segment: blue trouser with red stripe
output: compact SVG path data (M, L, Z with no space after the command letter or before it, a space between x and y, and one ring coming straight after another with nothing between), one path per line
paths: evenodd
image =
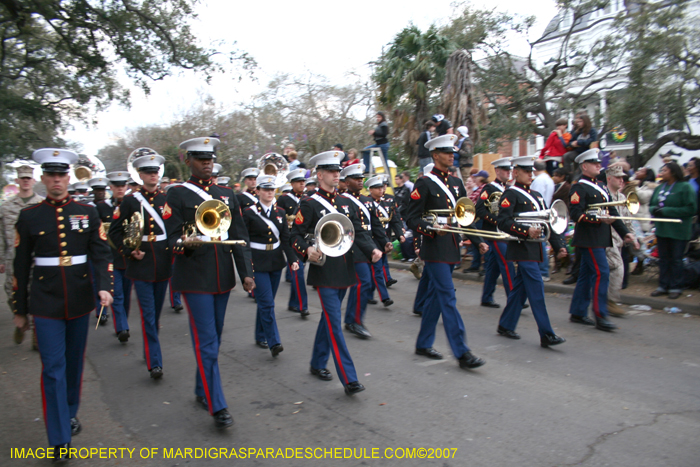
M256 295L257 305L255 335L255 339L259 342L266 341L270 347L281 343L274 312L275 302L275 298L281 278L281 270L269 272L255 272L254 276L256 287Z
M424 268L420 279L415 298L413 308L414 311L418 311L422 313L424 311L425 307L426 300L429 292L430 285L429 274L428 270Z
M42 366L41 385L42 389L43 409L49 444L55 446L71 442L71 432L70 419L76 417L79 407L84 359L90 316L90 312L81 317L69 320L59 319L51 319L34 316L35 329Z
M502 242L490 240L486 240L489 246L489 251L486 255L484 268L485 272L484 283L481 300L482 303L489 303L494 302L494 295L499 274L501 275L507 298L513 287L513 280L515 277L515 270L513 262L506 261L507 242Z
M508 298L507 304L500 318L499 325L508 330L514 331L517 326L526 296L530 303L533 315L538 326L540 336L547 334L554 334L549 319L546 308L544 292L544 285L540 269L540 262L534 261L519 261L517 273L513 282L513 288Z
M224 397L218 363L218 357L227 303L231 292L216 294L194 293L182 292L188 310L192 340L197 364L195 395L206 398L211 415L227 407L226 401Z
M291 291L288 306L298 308L300 311L308 309L306 285L305 283L304 276L305 265L303 261L298 261L299 267L298 271L291 271L291 267L287 266L287 271L290 275L291 279Z
M388 254L384 252L381 259L381 263L386 284L387 283L393 279L390 274L390 271L388 259Z
M369 263L354 263L357 280L357 283L350 288L345 317L344 322L347 324L357 323L358 324L363 324L368 301L372 296L371 283L372 285L372 277Z
M339 289L319 286L317 287L322 309L322 314L317 331L312 354L311 367L317 369L326 368L329 354L332 353L339 378L343 385L358 381L354 365L346 345L342 331L342 325L341 320L342 316L341 305L347 289Z
M390 297L387 288L383 268L380 260L379 262L375 263L369 263L372 274L373 279L372 286L372 294L376 288L379 293L380 302L391 298Z
M581 262L579 276L572 299L570 309L570 314L578 316L586 316L592 293L593 309L596 318L606 318L608 314L607 307L607 299L609 280L609 267L605 251L605 248L585 248L579 247L579 251L581 256Z
M455 265L444 263L425 261L423 275L428 271L428 293L422 315L421 326L415 348L431 348L434 342L437 323L442 314L443 323L449 344L455 357L459 358L470 350L466 343L466 331L461 317L456 307L456 298L452 275Z
M144 343L144 351L147 367L149 371L156 367L163 367L162 356L158 335L159 329L159 320L167 289L168 284L168 280L153 282L138 281L134 280L133 282L137 297L141 314L141 320Z
M132 281L125 276L125 270L114 269L113 273L114 281L114 290L112 307L114 328L117 334L123 330L129 330L128 320Z

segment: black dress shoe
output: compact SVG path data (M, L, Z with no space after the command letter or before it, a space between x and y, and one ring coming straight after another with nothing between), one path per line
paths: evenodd
M217 428L227 428L233 425L234 422L232 417L226 408L220 410L213 415L214 421Z
M276 357L284 350L282 345L280 344L276 344L270 349L272 356L272 357Z
M149 371L151 379L160 379L163 375L163 371L161 367L154 367Z
M196 396L196 402L203 408L208 412L209 408L208 407L208 403L206 399L206 397L200 396Z
M541 347L546 348L550 346L557 345L567 341L563 338L554 334L546 334L541 337Z
M477 268L473 268L469 267L471 268L464 268L462 272L465 273L477 272L480 270Z
M52 452L50 458L52 459L52 463L56 464L60 464L67 463L70 458L70 443L65 443L65 444L54 446L52 448Z
M596 318L596 320L595 325L597 329L608 332L611 332L617 329L618 329L617 326L612 323L605 318Z
M666 295L669 293L665 290L659 289L657 289L650 293L650 295L653 297L662 296L662 295Z
M484 277L486 274L487 273L483 270L480 270L478 274L479 274L480 277Z
M269 347L267 342L265 341L256 341L256 345L264 349L268 349Z
M309 309L304 309L300 311L300 314L301 318L306 319L309 315L310 314L308 310Z
M121 330L117 335L118 340L122 343L126 343L128 340L130 336L129 330Z
M377 300L373 299L369 299L368 302L368 304L373 304L373 305L378 303Z
M494 302L481 302L481 306L485 307L494 308L500 308L500 306L498 303Z
M432 348L416 348L415 350L415 354L428 357L429 358L439 360L443 359L443 355L435 349L431 347Z
M74 417L70 419L71 429L71 435L74 436L78 435L82 430L82 426L78 418Z
M332 375L329 370L325 368L317 369L310 367L310 373L315 376L324 381L329 381L333 379Z
M595 325L595 321L590 318L586 316L582 316L570 314L570 322L579 324L590 325L592 326Z
M395 302L391 299L386 299L382 301L384 307L388 307L392 305Z
M521 338L519 334L515 331L509 330L499 325L497 329L498 334L507 338L516 340Z
M346 324L345 325L346 330L363 339L367 339L372 337L368 330L361 324L355 323Z
M175 313L179 313L182 312L183 308L183 306L182 305L178 305L173 307Z
M578 277L571 275L566 279L562 281L563 284L570 285L576 283L578 279Z
M413 314L418 315L416 316L421 316L422 318L422 311L417 310L413 310Z
M482 358L477 357L470 352L466 352L466 353L462 355L459 359L459 364L460 368L473 369L482 366L486 363Z
M356 381L357 382L351 382L347 384L344 388L346 395L351 396L352 396L357 393L361 392L365 390L365 387L360 383Z
M397 283L399 281L395 279L390 279L386 284L387 287L389 287Z
M529 303L525 303L522 308L524 309L528 309L530 307Z
M288 309L288 311L294 312L296 313L300 313L300 309L297 307L293 306L289 306Z
M101 317L99 319L99 325L102 326L106 325L108 322L109 315L107 313L103 313Z
M680 297L681 295L681 293L679 292L669 292L668 297L670 299L676 299Z

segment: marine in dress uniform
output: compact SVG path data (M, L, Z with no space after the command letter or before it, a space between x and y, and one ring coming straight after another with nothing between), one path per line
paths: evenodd
M513 281L515 277L515 269L513 263L506 260L508 242L485 238L490 248L486 257L484 269L485 273L481 301L481 306L493 308L500 308L499 304L494 301L493 295L496 289L497 279L500 273L507 298L513 287ZM482 220L482 229L491 232L497 232L497 214L493 214L486 204L489 198L493 193L505 191L511 172L511 157L497 159L491 163L495 166L496 179L485 186L476 204L476 217Z
M570 307L570 321L579 324L594 325L601 330L610 332L618 328L608 320L607 301L607 294L609 282L609 267L606 256L606 249L612 245L611 225L621 237L627 241L634 242L635 238L627 229L622 220L603 219L593 214L588 213L590 204L609 202L610 196L606 186L596 178L600 172L601 166L597 149L592 149L579 154L575 160L581 171L582 175L578 183L574 184L570 191L570 213L575 225L573 245L578 247L581 257L581 265L578 279ZM591 301L591 294L595 322L587 317L588 307ZM616 207L612 206L607 209L612 217L619 215Z
M219 175L223 169L222 165L217 163L214 163L212 170L212 180L214 184L219 184Z
M409 228L423 237L420 252L420 256L425 263L423 275L427 275L428 289L425 305L422 314L421 328L416 343L416 354L438 359L443 357L433 346L438 319L442 315L444 327L454 356L458 359L461 368L475 368L486 364L484 360L472 354L466 342L466 333L462 319L456 307L456 300L452 274L453 268L461 263L460 245L461 241L458 235L453 233L441 233L428 229L433 225L422 219L424 213L433 209L454 209L457 199L467 195L461 180L448 174L448 170L454 160L454 145L457 139L456 135L451 134L435 138L425 143L425 147L430 150L435 164L431 172L417 180L412 191L406 215L406 221ZM440 216L439 223L443 225L455 225L450 216Z
M123 343L127 342L130 336L128 321L132 283L126 275L126 258L115 249L113 242L111 246L114 269L114 288L112 308L113 322L116 335L119 341ZM109 172L107 176L113 195L110 199L106 199L97 203L97 209L103 224L112 224L114 210L120 206L126 191L126 183L129 177L127 170Z
M108 182L106 178L102 177L96 177L81 183L85 183L90 191L90 196L83 195L82 202L97 207L97 203L105 199L106 190ZM96 306L96 316L99 320L99 325L106 325L109 317L109 312L105 309L100 317L99 311L101 308L98 294L98 290L95 285L95 281L93 279L93 288ZM91 263L89 262L92 277L93 274L93 268ZM100 215L101 221L103 217ZM97 213L100 213L99 208Z
M27 327L27 313L34 316L36 333L42 364L42 389L43 409L49 444L55 448L52 452L55 461L67 459L72 436L77 435L82 429L77 417L79 405L83 366L90 314L94 307L94 301L84 299L92 295L92 285L89 277L88 258L93 262L102 306L111 305L112 275L111 254L97 210L93 207L73 201L67 192L70 166L79 160L76 153L61 149L47 148L34 151L33 159L41 165L43 172L42 181L47 188L48 198L41 203L21 210L16 226L14 270L14 291L13 308L15 325L23 329ZM31 290L29 282L32 263L34 267Z
M0 273L6 273L5 289L10 310L13 310L13 272L15 225L20 211L25 208L42 202L44 198L34 193L33 188L35 181L33 174L35 169L28 165L23 165L17 168L17 177L16 182L20 188L18 194L7 199L0 207ZM24 337L24 332L16 327L14 336L15 344L20 344ZM35 342L32 347L37 350Z
M258 203L243 210L243 218L249 235L253 261L257 308L255 332L255 342L266 342L274 358L283 350L274 314L274 301L281 277L282 270L287 266L296 272L298 268L298 257L289 242L289 230L284 209L275 203L275 176L262 174L257 177Z
M371 335L364 325L364 317L368 301L372 295L373 274L372 269L373 265L370 260L357 245L354 245L352 253L354 259L357 282L350 288L345 317L345 328L352 333L363 339L370 338ZM381 250L390 251L392 247L385 234L383 226L379 220L376 207L372 198L361 194L365 170L363 163L348 165L341 172L340 176L345 178L348 192L340 195L352 201L358 209L358 213L363 230L367 231L371 234L377 248L381 246Z
M317 190L318 182L316 177L310 177L306 180L305 185L305 194L306 196L310 196L314 194Z
M506 261L518 262L518 269L512 283L512 290L507 295L507 304L501 316L497 330L498 334L511 339L520 339L519 333L515 332L526 295L531 305L533 314L539 330L541 346L546 347L563 343L565 340L554 333L550 323L546 308L544 292L544 283L538 266L542 259L543 249L539 241L527 241L527 239L540 239L542 230L541 226L531 226L524 223L515 216L520 213L546 210L546 205L540 193L530 189L534 160L532 156L512 157L515 182L512 186L503 191L500 201L497 225L500 230L521 240L510 242L506 254ZM567 254L558 234L551 232L549 240L553 248L562 257Z
M172 249L168 244L163 215L165 203L165 196L158 186L159 177L158 172L165 159L148 148L143 148L140 156L133 160L133 165L144 183L141 189L125 196L121 204L114 212L109 235L117 250L127 258L126 277L132 281L139 305L146 363L151 378L158 379L163 376L163 361L159 338L159 321L169 280L172 273ZM139 213L143 216L142 243L138 249L133 250L124 243L125 232L124 222L130 222L134 213Z
M197 363L195 386L196 400L212 414L216 427L226 428L233 424L223 392L218 363L218 357L227 304L231 289L235 286L234 261L245 290L250 292L255 286L249 240L237 199L232 189L215 185L211 181L214 152L219 140L211 137L190 139L179 146L187 152L186 162L192 174L188 181L169 190L163 216L168 234L169 247L174 248L175 266L172 283L174 290L181 292L188 312L193 347ZM206 244L189 247L177 242L183 238L183 228L194 224L197 207L209 199L220 200L230 209L231 223L227 231L223 232L220 240L243 240L247 245Z
M217 179L217 184L223 187L228 187L228 185L230 181L230 177L226 176L218 176Z
M384 267L386 255L393 250L386 250L386 242L389 242L386 232L388 226L388 222L382 223L380 221L381 229L386 235L379 237L374 237L375 243L378 248L386 253L377 264L370 264L370 268L372 273L372 285L370 298L371 300L374 290L378 291L380 299L385 307L389 307L394 303L390 296L388 291L387 278ZM377 217L389 218L390 215L386 207L381 204L381 198L384 188L384 178L382 174L371 178L366 182L371 195L370 199L375 209Z
M381 258L381 251L376 249L369 232L362 228L357 206L350 199L337 195L335 191L340 173L340 162L345 154L339 151L326 151L313 157L310 163L315 165L321 185L316 193L301 200L291 234L291 244L298 254L310 261L308 283L317 287L322 309L322 313L313 348L310 373L325 381L333 379L331 373L326 369L329 353L332 353L338 374L348 396L364 390L364 386L359 383L353 362L345 343L341 327L341 304L347 289L357 281L352 250L339 257L328 257L323 267L313 262L320 260L320 253L316 247L309 244L307 236L313 235L316 225L324 215L335 212L345 214L352 221L355 234L354 246L358 247L366 257L370 257L374 263Z
M380 217L386 217L390 220L383 224L388 240L397 239L401 243L406 242L403 226L403 219L396 206L395 198L386 192L386 188L388 184L387 176L383 176L383 185L381 188L381 195L378 201L375 197L374 190L379 190L379 188L370 189L370 194L375 199L375 203L378 203L377 209ZM388 259L388 253L382 257L382 267L387 287L390 287L399 281L391 277Z
M257 177L261 172L256 168L248 168L241 171L241 176L245 189L236 195L238 203L242 210L249 206L257 204L258 200L256 196L256 190Z
M305 267L303 261L298 261L298 269L293 271L288 267L286 271L287 279L291 284L288 305L288 310L293 312L300 313L301 317L305 318L309 315L308 308L308 300L304 275ZM277 202L278 206L285 210L285 215L287 219L293 219L296 214L301 199L304 195L304 189L306 169L296 169L291 171L287 175L287 179L290 184L291 191L280 196Z

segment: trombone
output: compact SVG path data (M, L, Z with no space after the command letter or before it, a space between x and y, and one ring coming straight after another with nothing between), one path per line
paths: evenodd
M226 204L219 200L212 199L206 201L199 206L195 214L195 225L189 225L184 229L185 239L180 239L176 242L181 245L188 246L211 244L238 245L246 245L246 241L242 240L221 240L221 238L228 230L231 224L231 214L230 210ZM201 238L198 233L209 238Z
M592 204L588 206L590 209L586 211L586 215L595 215L598 219L630 220L677 223L683 223L680 219L655 218L651 217L637 217L633 215L638 213L640 205L639 199L636 193L632 192L628 196L626 200ZM612 206L621 206L624 205L634 217L626 216L611 216L607 214L607 207Z

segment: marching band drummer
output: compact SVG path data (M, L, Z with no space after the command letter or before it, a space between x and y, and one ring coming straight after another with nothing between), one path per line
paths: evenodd
M546 210L546 205L540 193L530 189L534 160L532 156L512 157L515 184L503 191L500 199L499 212L497 220L499 230L522 240L511 242L506 251L505 260L518 263L518 270L512 282L512 289L507 295L507 304L501 316L497 330L498 334L511 339L520 339L519 334L515 331L526 296L530 303L534 317L538 327L542 348L564 343L565 339L556 335L551 326L546 308L544 292L544 283L538 266L542 259L543 249L540 242L525 241L529 239L539 239L542 235L543 229L539 226L520 223L516 215L520 213ZM567 253L558 234L552 231L548 239L560 258L565 257Z
M375 247L369 232L363 229L359 218L358 209L352 201L336 194L340 171L340 163L344 155L341 151L326 151L311 158L310 162L316 166L318 179L320 186L318 192L302 199L299 206L291 233L291 244L298 254L310 261L308 283L317 287L322 309L322 314L315 338L310 370L311 374L324 381L330 381L333 377L326 367L329 353L332 353L338 374L346 394L350 396L366 389L358 380L353 361L346 346L341 326L341 304L347 289L356 282L356 276L352 252L348 251L345 255L338 257L327 257L324 266L315 264L322 256L318 245L312 246L307 242L307 235L313 235L317 224L324 215L337 212L348 216L354 227L355 245L375 263L381 258L382 252Z
M133 166L137 171L143 183L141 189L125 196L119 207L115 209L109 232L109 236L118 251L127 258L126 276L132 281L140 308L145 360L151 379L160 379L163 375L163 361L159 338L159 321L168 285L168 280L172 274L172 249L168 246L167 237L163 216L166 197L159 188L159 170L165 159L150 148L140 148L140 156L133 161ZM130 222L134 213L140 213L143 219L142 240L141 244L137 249L133 249L125 244L125 235L124 222Z
M113 320L116 335L119 341L123 343L127 342L130 336L128 321L132 283L130 279L126 277L126 258L112 247L112 254L114 269L114 300L112 304ZM120 206L126 191L126 184L130 174L124 170L107 173L107 175L112 193L112 198L97 202L97 208L103 223L112 224L114 210Z
M245 169L241 172L241 177L245 186L240 193L236 194L236 197L241 209L244 209L249 206L255 205L258 201L256 194L257 177L260 173L259 169L253 167Z
M256 342L267 342L273 358L283 351L274 313L275 298L281 277L281 272L287 264L290 270L298 273L299 265L298 258L289 241L289 231L284 208L275 204L276 176L261 174L257 178L258 203L243 210L243 219L248 231L253 260L257 307L255 334Z
M573 243L581 254L581 264L579 276L570 306L570 321L577 324L594 325L600 330L610 332L618 328L608 320L607 297L609 282L609 267L606 255L606 248L613 246L612 240L611 225L626 243L632 242L638 250L639 246L633 234L628 231L622 220L601 219L596 215L588 212L590 204L610 202L610 196L605 185L596 179L602 169L597 149L591 149L578 155L575 160L582 174L581 179L570 189L570 214L575 223ZM591 290L593 294L593 311L596 319L594 321L587 317L589 303L591 302ZM610 216L619 216L618 211L611 205L608 209Z
M233 425L233 419L228 410L222 387L218 358L227 304L231 290L235 285L234 260L245 291L252 291L255 286L250 249L248 245L205 244L192 247L176 243L184 237L183 228L194 223L197 207L207 200L216 199L227 205L231 214L231 224L220 240L242 240L248 243L248 237L237 200L232 189L212 184L211 175L215 148L219 143L219 139L202 137L189 140L179 144L187 153L185 162L193 174L185 183L173 187L168 192L163 216L168 234L168 242L175 256L172 284L174 289L182 293L188 312L192 342L197 364L195 389L196 401L212 415L216 427L225 428Z
M78 161L78 154L68 150L47 148L34 151L32 158L43 167L42 182L47 187L47 197L42 203L21 210L16 224L13 299L14 325L24 330L28 327L27 314L32 314L42 365L42 377L41 381L44 417L49 443L54 449L46 454L56 462L66 461L70 456L68 450L72 437L81 432L81 425L76 415L80 404L81 385L90 314L93 309L92 288L87 262L92 260L102 308L111 305L112 275L111 253L103 227L95 208L72 200L67 191L70 167ZM31 293L29 289L29 281L32 264L34 264Z
M417 339L415 353L435 359L441 359L442 355L432 347L434 342L437 323L442 314L444 327L454 356L458 359L460 368L471 369L479 367L485 364L484 360L472 354L466 343L466 333L462 319L456 307L455 289L452 278L453 268L461 263L460 240L458 234L429 230L432 224L422 219L424 213L434 209L455 209L456 199L466 196L466 191L460 179L449 175L448 168L452 166L454 155L454 145L457 140L457 135L447 134L432 139L424 144L426 149L430 150L434 164L432 171L416 181L406 213L406 221L409 228L422 236L420 256L425 263L423 274L428 274L428 294L422 314L421 328ZM448 218L443 228L450 228L449 216L443 216ZM485 252L488 246L483 242L480 247Z
M298 269L294 270L288 267L286 273L291 284L290 291L290 296L288 304L288 310L293 312L300 313L301 317L305 318L309 315L308 308L308 301L304 273L305 267L303 262L298 261ZM286 216L295 216L301 198L304 196L304 189L306 169L296 169L291 171L287 175L287 179L291 186L291 191L279 197L277 201L278 206L282 207L285 211Z

